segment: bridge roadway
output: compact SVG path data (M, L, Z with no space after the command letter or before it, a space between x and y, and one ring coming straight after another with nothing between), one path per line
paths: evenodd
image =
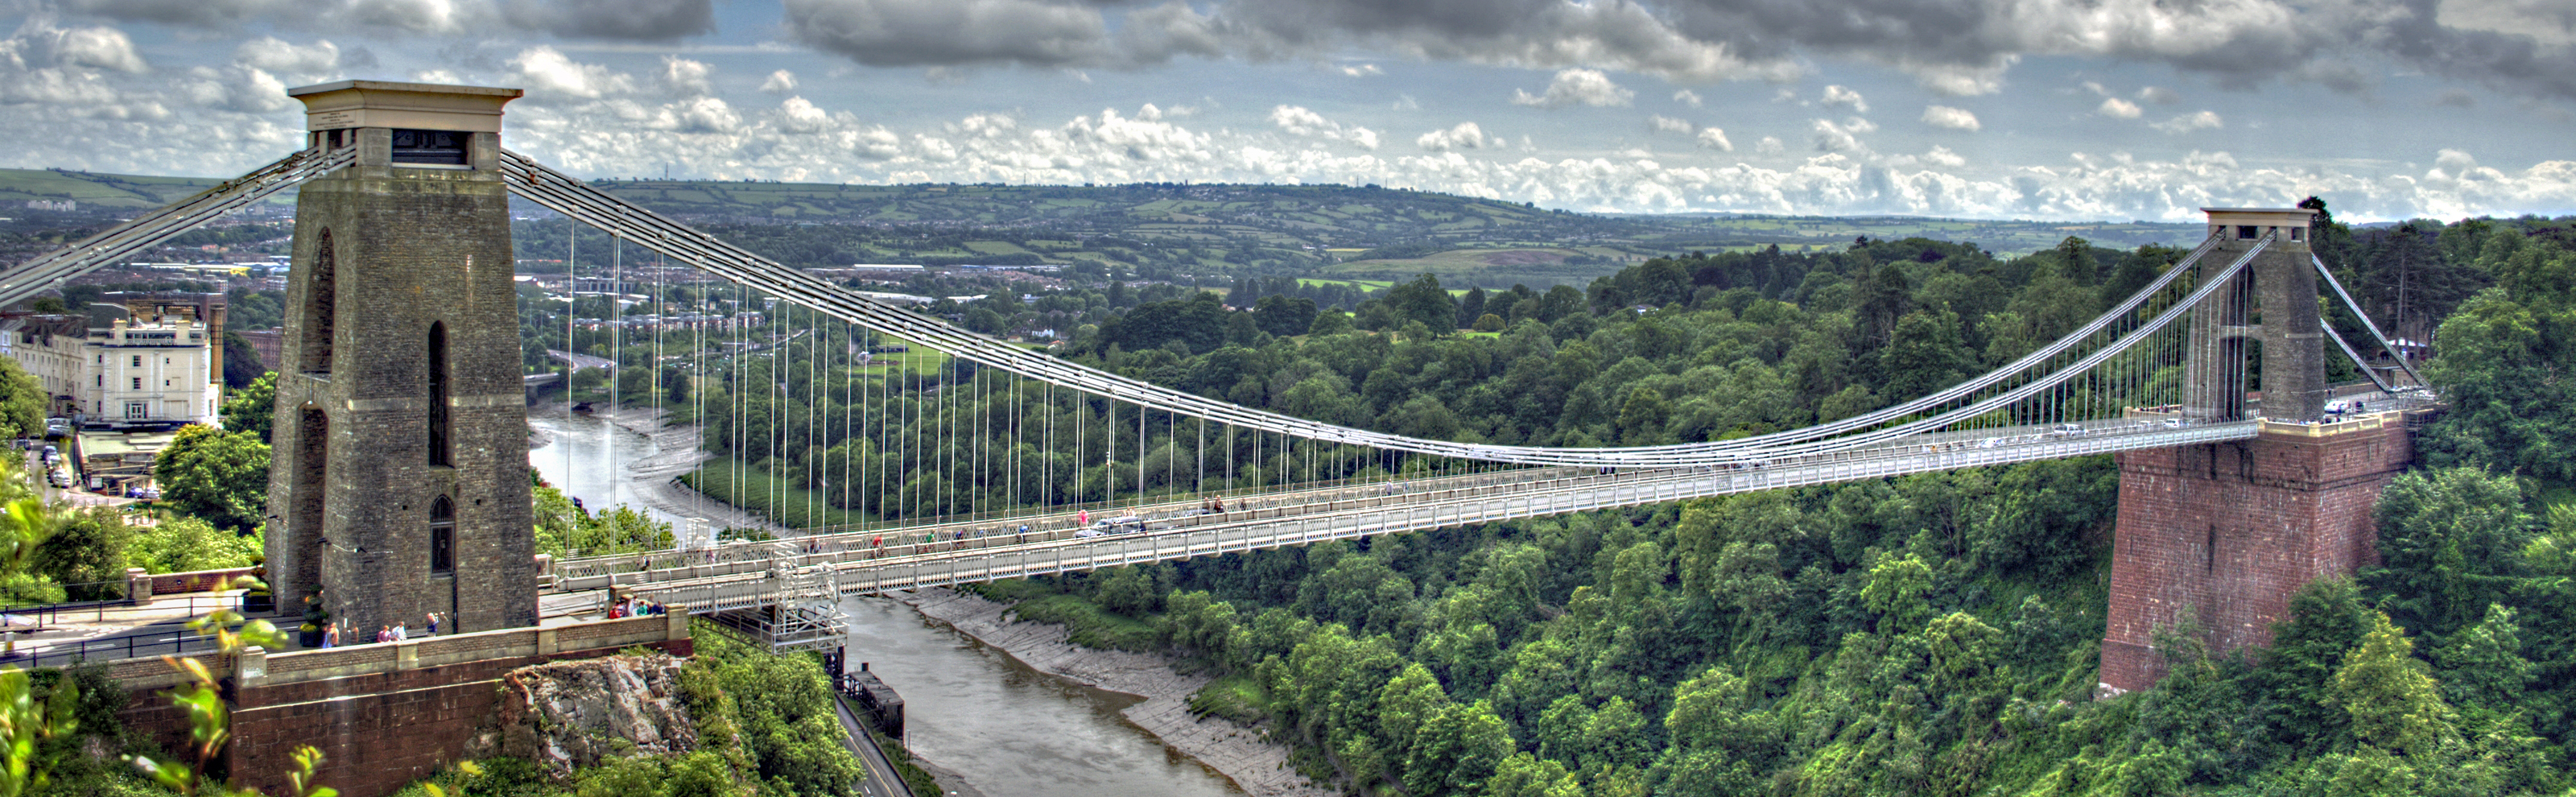
M1225 513L1199 513L1195 499L1154 504L1133 513L1144 517L1143 531L1078 537L1064 511L729 545L713 550L567 559L553 566L546 591L555 593L619 588L701 613L823 598L806 594L818 580L838 595L870 594L1134 564L1754 491L2111 452L2252 438L2264 423L2258 420L2181 426L2159 420L2115 419L2081 423L2082 433L2069 433L2053 424L1934 433L1875 447L1778 460L1743 468L1639 469L1604 474L1583 468L1544 468L1289 491L1251 497L1251 507L1230 505ZM933 536L939 541L877 546L875 541L890 534ZM2394 412L2348 420L2348 424L2397 422ZM974 535L1026 525L1033 532Z

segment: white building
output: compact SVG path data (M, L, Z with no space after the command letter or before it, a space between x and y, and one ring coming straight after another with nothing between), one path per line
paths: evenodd
M220 395L208 326L188 318L136 323L117 318L108 328L86 328L85 319L75 316L17 316L0 321L0 351L18 361L47 390L49 412L74 416L84 425L120 427L215 423Z

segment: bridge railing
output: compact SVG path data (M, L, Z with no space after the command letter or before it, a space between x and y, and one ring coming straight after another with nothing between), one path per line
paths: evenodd
M231 656L218 655L204 642L191 642L187 650L148 652L112 659L101 657L86 660L103 664L110 676L131 691L173 686L187 680L160 657L177 654L198 660L218 677L233 677L240 686L265 686L441 666L496 659L532 658L579 651L610 650L689 639L686 611L667 614L418 638L398 642L361 644L334 648L269 652L256 648ZM37 665L56 666L86 662L74 661Z

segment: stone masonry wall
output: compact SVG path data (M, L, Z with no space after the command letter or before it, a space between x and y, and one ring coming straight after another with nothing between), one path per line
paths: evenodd
M475 632L535 623L535 577L507 195L496 171L417 168L372 165L386 130L362 129L359 165L303 185L298 196L297 268L290 280L286 361L303 362L310 328L330 327L328 370L282 374L278 388L279 418L327 415L323 441L304 441L301 425L281 421L271 482L272 521L268 559L276 564L281 612L300 611L300 597L322 586L327 608L363 636L393 622L421 623L426 612L446 613L456 629ZM430 462L428 345L432 324L443 324L447 341L450 464ZM442 494L454 502L454 573L431 573L428 513ZM318 465L322 505L303 492ZM487 134L476 136L476 147L498 146Z
M2172 629L2189 616L2214 653L2270 644L2272 624L2287 618L2289 599L2301 586L2320 577L2344 575L2377 560L2372 508L2381 489L2414 458L2405 428L2391 422L2380 428L2313 437L2268 432L2251 440L2119 453L2121 479L2106 638L2103 643L2100 682L2110 690L2125 691L2151 686L2166 670L2153 638L2158 629Z

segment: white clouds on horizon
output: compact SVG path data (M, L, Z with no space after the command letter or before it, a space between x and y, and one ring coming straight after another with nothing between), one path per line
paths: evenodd
M1931 105L1926 107L1920 119L1923 123L1939 128L1974 132L1982 129L1982 124L1974 113L1964 109L1937 105Z
M2217 129L2225 127L2223 117L2207 109L2190 114L2179 115L2165 121L2151 124L2150 127L2171 135L2179 135L2198 130Z
M1543 108L1559 108L1577 105L1601 107L1630 105L1636 92L1618 85L1599 70L1575 68L1558 71L1542 95L1534 95L1516 89L1510 101L1515 105Z
M2546 160L2517 170L2480 165L2463 146L2439 153L2431 168L2378 175L2303 164L2241 168L2227 152L2197 152L2165 159L2076 159L2076 166L2015 164L1887 135L1863 116L1810 120L1817 154L1797 159L1776 136L1758 135L1740 162L1726 130L1648 115L1649 131L1690 134L1694 146L1657 157L1547 154L1469 121L1417 135L1416 152L1378 153L1384 134L1290 103L1273 104L1262 125L1184 124L1187 108L1143 105L1132 115L1113 110L1035 120L1020 114L972 114L930 124L867 117L797 93L793 74L759 65L728 82L722 68L675 56L624 72L538 44L481 70L439 75L463 82L520 81L532 94L511 109L511 145L576 173L606 176L655 172L664 161L693 176L833 182L945 181L1062 184L1159 181L1384 184L1569 207L1636 211L1739 210L1779 213L1908 213L1972 217L2188 219L2202 205L2283 203L2323 193L2349 218L2576 211L2576 161ZM232 64L133 80L177 86L147 94L108 86L105 106L78 100L84 82L131 74L55 59L67 99L43 101L1 96L0 133L21 142L23 164L148 173L208 173L271 161L301 138L275 69L336 69L323 54L351 55L322 39L236 48ZM2209 130L2225 123L2205 110L2162 123ZM19 81L0 92L53 91L44 84Z

